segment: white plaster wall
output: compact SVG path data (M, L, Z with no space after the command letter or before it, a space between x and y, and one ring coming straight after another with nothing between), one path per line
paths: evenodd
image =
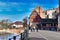
M47 17L52 18L56 18L54 17L55 13L54 14L55 10L48 10L47 13L47 15L50 15Z
M15 26L16 28L21 27L23 27L23 25L17 25L13 24L12 27Z

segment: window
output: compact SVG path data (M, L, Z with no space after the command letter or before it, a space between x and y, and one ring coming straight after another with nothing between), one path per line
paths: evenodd
M16 26L13 26L13 28L16 28Z

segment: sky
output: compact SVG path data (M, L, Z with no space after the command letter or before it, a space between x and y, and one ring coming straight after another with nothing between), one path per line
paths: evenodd
M38 4L42 9L46 10L52 8L54 8L58 6L58 0L0 0L0 20L7 19L11 20L13 22L18 21L22 21L24 19L22 18L28 17L29 17L29 16L34 9L35 8L36 8Z

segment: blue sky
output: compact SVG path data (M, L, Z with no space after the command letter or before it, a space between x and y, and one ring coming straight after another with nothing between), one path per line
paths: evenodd
M5 19L9 19L14 22L17 21L23 21L21 20L27 16L29 16L34 8L36 8L37 4L38 5L45 10L52 8L54 8L58 6L58 0L0 0L0 20Z

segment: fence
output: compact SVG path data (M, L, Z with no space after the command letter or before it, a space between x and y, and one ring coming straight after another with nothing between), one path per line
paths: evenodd
M28 30L26 28L24 32L20 34L20 37L18 34L19 38L18 40L26 40L28 36ZM17 40L17 37L16 39L17 36L13 36L13 38L9 38L9 40Z

